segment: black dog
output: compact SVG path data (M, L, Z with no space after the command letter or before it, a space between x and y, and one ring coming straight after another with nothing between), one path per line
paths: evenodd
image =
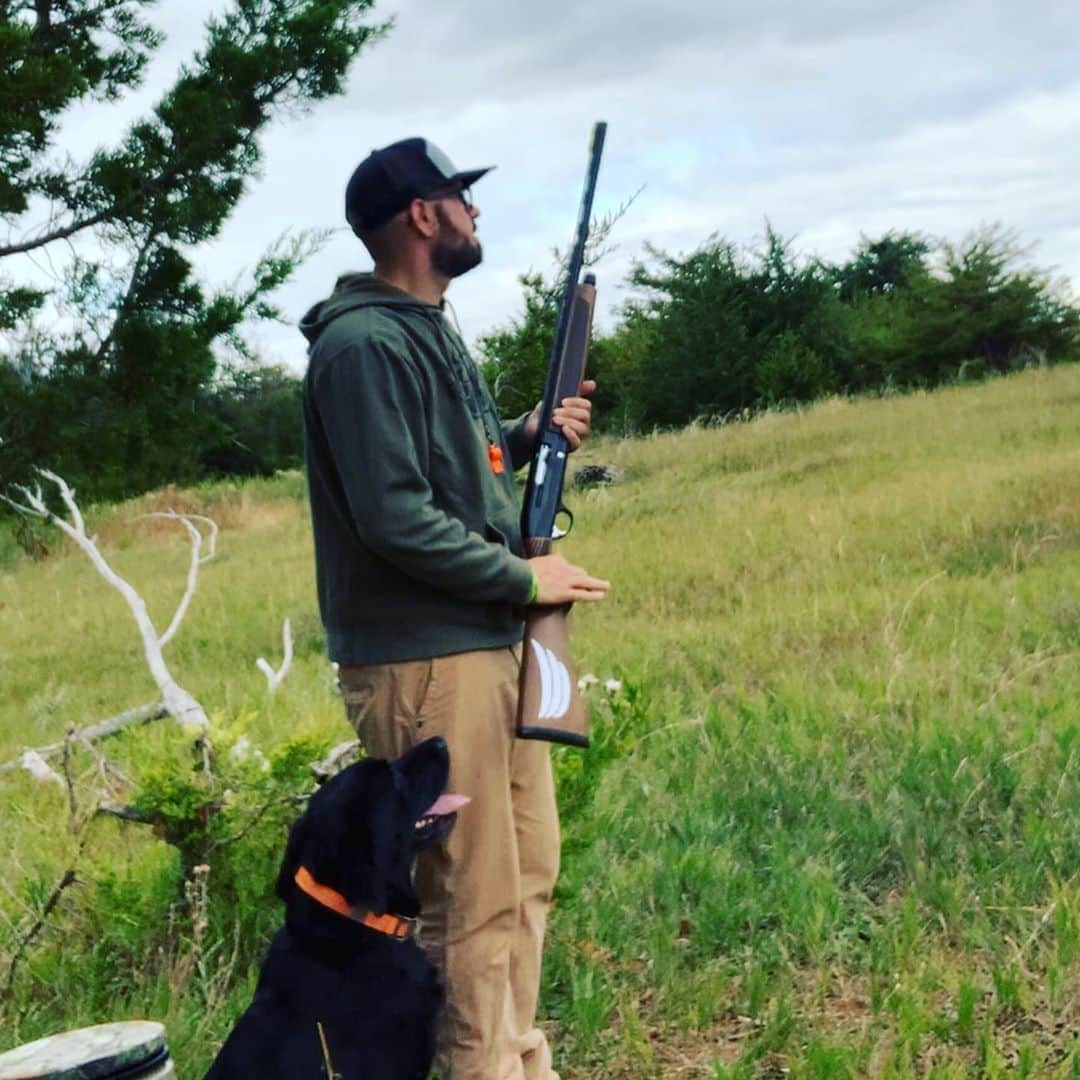
M292 826L276 890L286 905L286 924L273 939L252 1003L238 1021L205 1080L423 1080L429 1073L435 1050L435 1025L443 994L434 969L411 933L419 909L410 874L415 851L444 838L466 798L443 794L450 769L446 741L432 737L394 761L366 759L343 770L312 796L306 813Z

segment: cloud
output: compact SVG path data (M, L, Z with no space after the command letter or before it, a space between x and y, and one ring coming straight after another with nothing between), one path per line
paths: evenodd
M766 218L801 251L841 260L865 236L900 228L957 241L982 223L1000 221L1036 247L1034 260L1080 281L1080 249L1074 190L1080 164L1080 83L1073 44L1080 36L1080 7L1057 0L1024 5L991 0L819 0L796 7L787 0L691 0L526 4L479 0L465 6L431 0L377 6L372 18L395 17L395 29L359 57L344 96L324 102L304 117L279 120L265 136L262 173L217 242L198 254L198 267L208 281L226 282L242 272L281 230L341 226L342 189L351 169L372 148L414 133L434 139L459 166L499 165L476 189L486 260L480 269L454 283L450 294L468 338L505 322L520 310L519 273L550 268L552 246L566 246L572 233L590 127L597 118L610 122L596 211L611 211L644 185L644 190L615 230L616 252L600 266L602 327L624 296L620 283L647 240L672 252L691 250L715 232L745 246L762 237ZM152 9L152 17L169 35L145 92L130 108L145 107L201 39L199 27L221 0L179 0ZM369 262L355 238L342 229L278 297L293 319L331 287L339 272ZM302 341L291 326L260 329L258 341L269 357L299 370L304 362ZM119 137L119 111L101 109L99 124L82 120L72 146L93 136Z

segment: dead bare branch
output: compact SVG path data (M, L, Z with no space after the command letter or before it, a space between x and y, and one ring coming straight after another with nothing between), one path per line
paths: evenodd
M129 805L114 806L101 803L95 810L96 815L113 817L126 821L138 824L155 825L159 821L156 817L145 813Z
M13 988L16 969L27 950L43 929L50 915L66 889L78 881L74 867L67 869L52 890L36 920L25 934L20 935L8 968L8 972L3 994L4 999L10 998Z
M290 620L285 618L283 628L283 661L279 669L275 671L269 662L260 656L255 664L267 679L269 693L274 693L283 680L289 669L293 658L293 644Z
M143 641L145 658L152 675L161 691L164 706L184 729L205 739L209 728L209 721L200 703L174 680L164 660L161 639L155 629L144 601L137 591L111 568L98 549L95 539L87 535L84 522L72 490L63 478L47 470L37 469L38 474L56 485L70 518L70 522L54 514L47 508L39 485L33 491L22 485L13 485L22 495L25 502L19 503L5 496L0 497L18 512L54 522L89 558L102 577L121 593L127 603Z
M174 636L186 612L197 585L198 567L215 556L218 525L209 517L191 514L179 514L171 510L156 512L142 516L175 520L181 523L188 532L192 542L192 550L185 592L167 629L158 639L158 645L163 648ZM208 526L208 552L202 555L203 534L194 524L195 520Z
M41 752L33 749L26 749L15 759L0 767L0 773L21 769L26 770L37 782L50 783L56 783L63 787L63 778L47 765Z
M322 761L312 763L310 767L320 784L332 777L355 759L360 746L359 740L354 739L339 744L332 749Z
M276 796L263 802L252 814L248 821L234 834L215 840L212 846L215 849L241 841L254 829L270 809L277 806L305 803L311 795L300 795Z
M156 721L170 715L161 701L142 705L76 731L75 738L87 745L116 733L130 726ZM16 759L0 765L0 774L24 767L40 779L50 779L36 768L35 758L45 770L52 772L45 763L45 759L63 751L66 740L32 750L27 749ZM56 781L63 782L57 773L52 773ZM31 763L27 764L28 754Z
M65 784L67 790L69 805L69 827L72 832L76 832L78 827L78 801L75 790L75 785L71 765L71 746L75 733L75 728L70 726L63 742L62 765Z

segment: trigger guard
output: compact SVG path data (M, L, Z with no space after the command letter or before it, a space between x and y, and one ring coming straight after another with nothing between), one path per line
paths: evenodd
M570 510L564 506L560 506L555 515L556 520L561 516L565 515L568 520L567 528L561 529L558 525L553 523L552 535L552 539L556 540L568 535L572 528L574 519Z

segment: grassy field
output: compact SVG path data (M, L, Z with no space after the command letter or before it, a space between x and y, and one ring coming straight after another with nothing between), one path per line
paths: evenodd
M592 673L593 748L555 750L564 818L564 865L551 926L542 1008L565 1077L1080 1077L1080 367L1071 366L922 395L826 403L741 424L617 442L596 440L578 460L619 464L627 475L622 485L569 496L579 525L562 550L615 584L607 602L577 611L574 640L581 673ZM89 816L103 794L128 802L179 773L197 777L182 793L210 789L179 730L162 720L101 744L128 784L79 749L70 754L71 792L18 771L0 774L6 824L0 842L0 1049L65 1027L143 1014L165 1020L181 1077L198 1076L249 993L261 941L278 918L269 891L286 813L243 824L241 797L228 844ZM222 525L218 558L206 564L188 618L166 654L174 675L207 707L228 782L299 784L305 762L348 735L321 642L302 477L166 493L88 514L105 555L142 593L161 626L182 594L189 550L177 525L138 515L167 506L210 514ZM127 610L81 554L43 532L52 554L35 563L5 533L0 545L0 761L156 696ZM273 698L254 659L278 661L283 617L296 629L296 662ZM270 773L246 772L223 752L244 734L272 760ZM19 948L67 867L78 871L33 941ZM185 858L209 850L211 900L203 878L183 884Z

